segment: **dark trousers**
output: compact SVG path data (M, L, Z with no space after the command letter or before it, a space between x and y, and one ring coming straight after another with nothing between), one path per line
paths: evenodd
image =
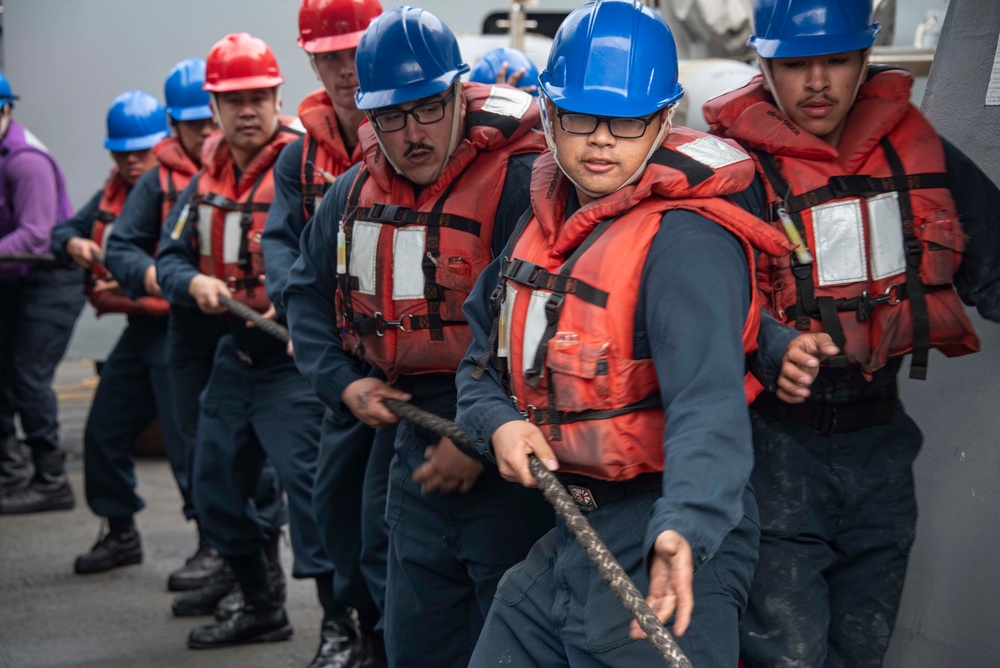
M175 397L167 357L167 323L166 318L132 317L102 369L100 382L91 405L84 436L85 453L84 464L86 493L89 506L98 515L105 517L123 517L132 515L144 507L144 502L136 493L135 467L131 451L132 443L158 415L166 452L183 499L185 517L194 518L194 510L190 495L187 451L176 414Z
M203 530L222 556L230 558L257 553L277 528L261 517L252 500L267 458L273 463L288 497L292 551L294 555L293 576L303 578L333 572L333 566L326 556L314 515L312 497L324 407L283 349L249 362L242 359L235 337L228 335L220 338L211 375L203 394L194 465L194 500Z
M756 463L752 478L759 503L762 532L759 563L751 592L749 609L741 627L741 652L745 667L825 667L876 668L881 665L896 618L908 556L914 536L916 517L912 464L923 440L918 428L898 404L890 423L826 437L811 427L771 418L752 411Z
M650 641L629 639L630 617L562 520L557 520L556 528L541 538L524 561L505 574L469 666L558 666L622 668L665 665ZM689 629L677 642L696 668L734 668L738 661L738 622L745 605L753 572L759 533L751 491L744 493L745 516L723 541L717 554L698 569L693 580L694 608ZM600 507L586 516L641 592L649 590L643 543L648 519L659 492L651 490Z
M78 316L84 304L82 269L76 268L45 269L37 268L16 282L0 282L0 442L15 435L15 416L19 416L28 444L37 454L55 451L59 445L58 403L51 385L56 368L66 351Z
M425 446L440 439L418 431L405 421L397 427L396 456L391 465L387 507L389 542L385 619L386 650L391 665L398 667L466 667L499 582L506 570L524 558L533 543L553 526L553 512L540 493L502 480L495 468L489 467L467 494L421 493L419 485L411 481L414 470L423 462ZM450 410L454 411L453 396Z
M395 426L385 427L380 437L381 449L376 449L376 432L354 418L336 414L328 409L324 415L313 495L314 511L325 549L335 569L334 586L335 599L363 611L381 612L384 606L385 566L388 539L385 524L385 497L389 462L392 456ZM361 566L364 546L368 565ZM365 571L372 575L371 582L366 582Z

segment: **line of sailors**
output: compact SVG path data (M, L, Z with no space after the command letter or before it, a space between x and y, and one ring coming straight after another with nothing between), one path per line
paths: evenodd
M568 15L540 76L510 51L484 59L472 84L452 31L431 13L407 6L383 11L376 0L302 0L299 41L323 87L302 101L295 120L282 115L281 72L267 44L245 33L227 35L202 60L182 60L168 77L166 115L153 97L135 90L118 97L109 112L106 146L117 164L101 192L51 233L52 252L86 269L88 297L98 312L126 312L130 321L104 368L84 437L87 503L110 527L74 568L86 574L142 561L131 442L157 414L188 518L199 523L199 550L170 580L176 615L215 614L217 623L193 629L187 645L197 649L290 638L278 544L284 522L290 525L294 578L314 578L323 612L322 642L310 666L646 665L658 659L534 486L526 461L531 452L558 473L696 666L879 666L893 626L915 520L911 464L922 439L895 396L901 356L913 352L912 376L923 377L930 347L955 356L979 349L959 298L996 321L1000 191L909 104L910 74L866 66L877 28L869 0L757 0L752 41L763 75L705 106L715 137L670 124L680 95L672 35L660 15L632 0L596 0ZM19 406L37 472L6 488L0 510L17 513L73 506L56 447L44 447ZM404 399L463 426L475 451L397 419L382 401ZM288 347L228 314L219 297L228 296L290 326ZM71 331L80 300L44 313ZM58 268L45 280L77 281L77 271Z

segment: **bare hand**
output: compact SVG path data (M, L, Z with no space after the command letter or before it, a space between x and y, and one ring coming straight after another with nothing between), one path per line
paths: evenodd
M522 86L517 86L526 73L526 68L521 68L512 72L508 75L509 64L504 62L498 72L496 82L514 87L531 94L536 90L537 86L530 84Z
M276 319L276 310L272 303L265 312L259 316L264 319L272 320ZM252 328L256 326L253 321L247 320L246 325L248 328Z
M208 314L219 314L226 313L227 309L219 303L219 295L231 296L227 285L222 280L203 274L197 274L190 282L188 292L195 300L200 310Z
M673 630L675 636L680 637L685 633L689 625L694 603L692 584L694 573L691 547L687 540L676 531L668 530L660 534L655 541L649 575L650 585L646 601L661 623L665 623L676 612ZM633 621L630 633L632 638L639 639L647 636L640 628L637 621Z
M526 421L516 420L501 425L494 433L491 439L492 448L501 476L508 481L520 483L526 487L537 488L537 483L529 467L529 454L535 454L550 471L556 471L559 465L551 448L536 425Z
M66 243L65 249L76 264L86 269L91 269L100 254L101 250L100 246L92 239L80 237L74 237Z
M426 494L436 491L466 493L471 489L484 469L483 464L464 453L448 438L442 438L437 445L428 446L425 450L425 463L416 469L412 477L413 481L421 484L421 493Z
M838 353L839 349L833 342L831 337L825 333L806 333L795 338L789 345L783 358L780 376L778 382L777 396L785 402L795 404L802 403L810 394L809 388L818 374L821 362Z
M287 344L286 351L287 355L292 358L294 359L294 348L293 343L290 339Z
M373 428L377 428L389 424L397 423L399 418L385 407L382 400L386 398L393 398L403 401L408 401L412 396L390 386L380 379L367 377L351 382L341 395L341 400L360 421Z
M144 275L144 288L147 295L158 297L162 297L163 293L157 281L157 277L155 264L148 267Z

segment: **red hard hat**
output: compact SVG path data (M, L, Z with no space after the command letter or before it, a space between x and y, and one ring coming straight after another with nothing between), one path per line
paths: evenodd
M264 41L246 33L234 33L228 35L214 45L207 56L204 90L211 92L223 92L277 87L284 81L273 53Z
M299 46L309 53L320 53L355 48L368 25L383 11L379 0L302 0L299 12Z

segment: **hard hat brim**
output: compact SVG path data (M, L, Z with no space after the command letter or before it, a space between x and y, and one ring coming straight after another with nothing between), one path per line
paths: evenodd
M866 50L872 46L880 28L877 24L868 30L850 35L811 35L792 38L776 39L765 39L752 35L748 41L748 45L755 50L760 57L765 59L807 57Z
M627 101L625 92L612 90L588 90L585 95L568 93L565 88L552 85L547 69L539 76L539 86L547 98L559 109L575 113L632 118L645 117L678 101L683 95L683 87L678 83L667 97L660 99L648 99L641 102Z
M216 93L237 91L275 88L284 82L283 76L252 76L250 77L243 77L226 79L217 83L210 83L206 82L203 87L204 91Z
M310 54L331 52L350 49L357 48L361 38L365 31L361 30L355 32L332 36L323 37L305 41L300 37L298 41L299 46L305 51Z
M469 70L468 65L464 65L457 70L451 71L431 80L422 81L386 90L379 90L364 92L359 90L355 97L357 108L361 110L370 110L403 104L431 96L447 90L458 77Z
M171 119L181 122L187 121L202 120L213 117L211 107L207 105L202 106L188 107L167 107L166 112Z
M127 152L152 149L159 142L168 137L168 132L165 131L139 137L119 138L106 138L104 142L104 149L115 152Z

